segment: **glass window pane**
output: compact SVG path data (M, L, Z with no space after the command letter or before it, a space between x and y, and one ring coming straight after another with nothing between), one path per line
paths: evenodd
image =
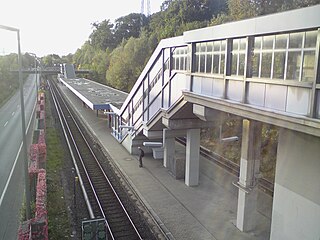
M213 46L213 42L208 42L207 45L207 52L212 52Z
M272 53L264 53L262 54L261 71L261 77L264 78L270 78L271 72L271 65L272 57Z
M169 69L169 61L166 61L164 65L164 71L165 71Z
M220 58L221 56L220 63L220 72L218 73L223 74L224 74L225 62L225 56L226 55L222 54L221 54Z
M302 81L314 81L315 75L314 69L315 67L315 51L305 51L304 54L303 64Z
M207 56L206 63L206 73L211 73L212 67L212 54L207 54L206 58Z
M287 70L287 74L286 79L293 80L298 80L299 78L300 67L301 61L301 53L300 51L298 52L290 52L288 53Z
M275 48L276 49L285 49L287 48L287 44L288 34L283 34L285 35L276 35Z
M300 48L302 47L302 43L303 35L305 33L291 33L289 36L289 48Z
M226 40L222 40L224 41L221 41L221 51L223 51L224 53L226 46Z
M191 63L191 59L190 55L187 55L187 57L185 57L186 61L186 70L190 70Z
M272 49L273 47L273 42L274 36L264 36L263 39L263 49Z
M215 41L214 44L214 50L215 52L219 52L220 50L220 41Z
M200 49L201 53L207 52L206 51L206 43L201 43L201 51Z
M316 47L317 35L317 31L313 31L311 32L306 32L305 48L312 48Z
M173 59L173 69L177 70L178 68L178 63L179 65L178 60L176 57Z
M245 50L246 48L246 38L242 38L244 39L239 39L240 41L240 50Z
M219 72L219 55L215 54L214 56L213 54L213 73L214 73L218 74Z
M188 52L188 47L184 47L184 54L187 54Z
M254 54L252 58L252 77L259 77L259 67L260 57L260 53L256 54Z
M232 64L231 68L232 66L231 70L231 74L233 75L236 75L237 73L237 58L238 54L232 54Z
M180 61L179 59L180 63L179 70L184 70L185 66L184 61L184 57L180 57Z
M239 70L238 75L239 75L243 76L244 74L245 59L245 54L240 54L239 59Z
M255 37L254 48L254 50L260 50L261 48L262 37Z
M176 51L175 49L172 53L173 58L175 55L176 57Z
M200 52L200 43L196 43L196 51L195 49L196 53L198 53Z
M238 51L239 39L233 39L233 46L232 50L234 51Z
M206 72L205 71L205 56L206 55L202 54L200 56L200 70L198 70L202 73Z
M274 57L273 74L273 78L282 79L284 79L285 60L286 53L284 52L275 52Z
M195 56L195 72L199 72L199 58L200 58L198 54L196 55Z

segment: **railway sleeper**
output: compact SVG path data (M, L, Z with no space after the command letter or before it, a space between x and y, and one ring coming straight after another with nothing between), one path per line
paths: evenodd
M99 183L94 183L95 188L98 189L96 188L103 189L105 190L103 191L106 191L105 187L106 189L106 183L104 182L105 183L101 182Z
M100 201L101 202L106 203L110 203L115 200L114 199L114 198L107 195L99 195L99 197L98 197Z
M123 212L118 210L119 211L107 211L106 213L107 217L108 215L110 219L115 222L118 221L120 221L117 219L124 220L122 219L127 217L126 216Z
M115 229L118 231L116 232L121 232L121 231L125 232L132 229L132 226L127 224L123 224L123 223L121 224L112 224L112 230Z
M136 236L132 234L130 235L117 236L117 240L135 240L138 239L136 240L140 239Z
M124 221L128 221L129 222L127 218L127 216L122 213L118 213L117 215L113 214L112 215L107 213L106 215L108 219L108 222L111 224L121 224L119 225L123 224Z

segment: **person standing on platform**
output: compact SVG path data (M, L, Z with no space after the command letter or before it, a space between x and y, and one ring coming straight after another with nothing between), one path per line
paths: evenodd
M139 166L140 168L143 167L142 159L144 156L144 152L141 147L138 147L139 151L140 151L139 158Z

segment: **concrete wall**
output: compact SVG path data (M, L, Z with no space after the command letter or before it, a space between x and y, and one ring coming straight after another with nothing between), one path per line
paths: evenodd
M271 235L271 240L285 239L292 240L319 240L320 238L320 138L315 137L305 134L289 130L281 129L279 137L275 183L272 218Z
M64 74L65 78L69 79L73 79L76 78L74 67L72 64L64 64Z
M151 141L146 138L147 137L141 136L136 136L133 140L133 137L129 134L128 134L123 141L122 144L130 154L135 155L139 155L140 151L139 153L138 147L142 147L143 150L145 154L153 153L152 152L152 148L143 146L143 142L147 141ZM157 141L157 139L156 139L152 141ZM161 139L160 141L162 141Z

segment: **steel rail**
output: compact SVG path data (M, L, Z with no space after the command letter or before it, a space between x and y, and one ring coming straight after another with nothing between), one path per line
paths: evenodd
M100 211L102 215L105 220L105 223L111 235L112 239L114 239L114 237L112 234L109 224L106 219L104 212L97 195L94 189L94 187L88 173L76 143L66 119L64 115L60 104L57 100L56 94L54 92L53 95L56 103L56 109L59 115L62 115L63 121L64 119L64 124L66 127L68 131L74 147L76 151L83 169L86 175L86 177L92 190L95 197L96 203L98 204ZM89 213L90 218L94 220L95 216L92 209L92 206L88 197L87 191L84 185L80 171L77 163L74 157L73 158L73 163L80 181L81 181L81 187L86 203ZM62 99L60 94L56 87L57 86L54 86L55 90L59 94L61 99ZM66 133L65 135L65 139L69 142L69 138ZM71 147L69 149L73 156L73 151ZM60 120L62 126L63 124L61 119L61 121Z
M58 109L59 109L57 104L56 96L52 89L50 82L48 80L48 83L50 91L59 119L62 129L63 133L67 143L69 151L71 155L72 160L77 174L79 179L80 185L83 195L89 214L90 218L94 218L94 216L92 208L87 194L83 183L82 177L81 177L79 169L76 163L75 157L69 140L67 134L61 115L61 114Z
M70 117L77 128L79 132L87 146L87 147L95 161L95 162L109 185L114 195L117 199L120 205L128 220L129 220L139 239L143 239L142 238L135 225L124 206L122 202L108 177L103 169L103 168L97 158L89 144L81 129L69 108L68 105L64 99L59 91L57 90L58 93ZM105 219L108 229L112 237L113 240L114 238L110 225L107 220L108 219L104 212L103 208L99 199L99 197L90 178L90 174L88 172L78 147L76 142L73 136L72 135L71 130L68 125L68 127L69 133L71 137L74 144L76 150L79 156L79 158L87 176L91 187L101 212L101 213ZM67 121L65 117L64 117L66 122Z

